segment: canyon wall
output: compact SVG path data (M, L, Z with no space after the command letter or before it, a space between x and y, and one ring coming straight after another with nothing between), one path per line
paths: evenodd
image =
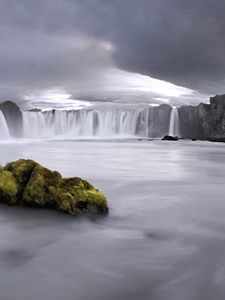
M209 140L218 139L225 139L225 95L219 95L221 96L210 97L210 104L205 104L201 103L197 106L182 106L178 109L179 113L181 137L185 138Z
M15 103L10 101L5 101L7 102L0 103L0 110L3 114L7 124L9 132L11 137L16 137L14 138L21 137L23 133L23 122L22 113L19 107ZM1 127L0 129L1 131Z

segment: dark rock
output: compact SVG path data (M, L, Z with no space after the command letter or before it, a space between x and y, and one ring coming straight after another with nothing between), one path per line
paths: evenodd
M47 207L71 214L75 214L81 212L87 212L94 211L102 213L106 213L108 210L107 201L103 194L86 181L76 177L72 178L63 178L58 172L47 169L32 160L20 160L8 164L4 167L0 167L0 201L11 205L15 205L37 207Z
M37 108L33 108L33 109L26 110L26 111L31 112L41 112L42 110Z
M204 104L202 103L197 106L182 106L177 110L179 110L180 124L181 137L190 139L207 140L221 140L225 138L225 94L220 96L210 97L210 104Z
M167 141L178 141L179 138L176 136L172 136L166 135L160 140Z
M171 106L166 104L163 104L159 106L151 107L149 110L149 117L148 136L152 137L153 138L158 138L164 136L168 131L170 120L170 116L172 108Z
M23 122L22 113L20 109L15 103L10 101L5 101L7 102L0 103L0 109L2 112L6 120L9 130L11 136L14 137L21 137L23 128Z
M209 105L205 104L201 104L197 106L182 106L177 110L179 111L180 129L181 137L187 138L190 139L200 137L205 138L207 137L207 133L209 129L209 124L208 119L209 114L208 109L209 111Z
M207 139L211 142L216 142L225 143L225 137L220 137L222 138L213 138Z

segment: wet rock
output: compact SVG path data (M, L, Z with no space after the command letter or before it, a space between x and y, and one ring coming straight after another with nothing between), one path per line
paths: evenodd
M37 108L33 108L33 109L26 110L26 111L31 112L41 112L42 110Z
M161 140L166 141L178 141L179 138L176 136L165 135Z
M71 178L63 178L58 172L49 170L32 160L22 160L22 159L8 164L4 167L0 167L0 201L11 205L15 205L37 207L45 207L55 209L66 213L73 214L84 212L95 212L106 213L108 209L107 201L103 194L88 182L77 177Z
M153 138L157 138L161 137L167 133L168 131L170 120L170 116L172 107L170 105L166 104L163 104L158 106L152 107L150 108L149 113L148 128L149 136Z
M23 122L22 113L19 107L15 103L10 101L5 101L7 102L0 103L0 109L2 112L4 116L8 126L10 134L13 137L20 137L22 136L23 126Z
M209 141L212 142L216 142L225 143L225 137L219 137L217 138L210 138Z

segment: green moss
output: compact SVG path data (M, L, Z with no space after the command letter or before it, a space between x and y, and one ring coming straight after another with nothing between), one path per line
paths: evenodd
M108 210L107 203L106 199L103 194L96 189L89 183L86 181L76 177L74 178L63 179L60 188L66 192L68 192L73 196L74 200L74 207L75 211L79 210L80 211L87 211L94 208L103 213L107 212Z
M18 190L18 188L16 180L12 173L8 171L4 171L0 173L0 199L4 202L6 202L10 204L15 204L16 202L16 197Z
M96 189L88 182L77 177L63 179L59 173L45 168L32 160L19 160L9 164L4 168L0 168L0 199L5 202L12 204L18 204L28 206L50 207L67 213L74 214L83 211L87 211L95 209L102 213L108 212L107 201L103 194Z
M86 191L86 195L88 204L88 206L96 207L99 211L103 213L108 211L107 201L105 197L102 193L95 189L90 190Z
M75 202L74 198L69 192L65 192L59 191L58 196L58 203L57 207L60 211L71 214L75 214L77 211L75 207Z
M31 160L24 160L22 159L15 162L10 163L6 165L5 170L10 171L14 176L15 177L18 184L19 191L19 196L22 196L23 191L25 188L36 165L38 165L35 161Z
M90 189L92 190L77 190L76 195L73 196L76 198L75 205L76 208L82 210L80 211L84 211L96 209L99 211L103 213L106 213L108 210L107 203L106 199L102 193L95 189Z
M86 181L81 179L82 178L76 177L72 177L74 178L63 178L61 182L61 188L80 187L78 188L87 189L92 189L94 188L91 184Z
M23 197L23 202L26 204L34 206L41 206L56 207L58 188L59 185L61 181L61 176L58 172L53 172L39 165L35 165L37 166L34 168L29 181L24 192Z
M44 178L40 175L42 174L34 173L36 174L32 175L27 185L23 195L23 203L28 205L35 206L44 206L45 203L44 198Z

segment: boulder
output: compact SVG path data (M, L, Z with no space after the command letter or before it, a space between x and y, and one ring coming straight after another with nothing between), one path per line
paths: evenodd
M179 138L176 136L165 135L161 140L162 140L165 141L163 140L170 141L178 141Z
M0 202L6 203L10 205L15 205L35 207L43 207L55 209L64 212L64 213L75 214L82 212L92 212L107 213L108 209L107 200L103 194L88 182L77 177L71 178L63 178L58 172L49 170L32 160L25 160L22 159L8 164L4 167L0 167Z

